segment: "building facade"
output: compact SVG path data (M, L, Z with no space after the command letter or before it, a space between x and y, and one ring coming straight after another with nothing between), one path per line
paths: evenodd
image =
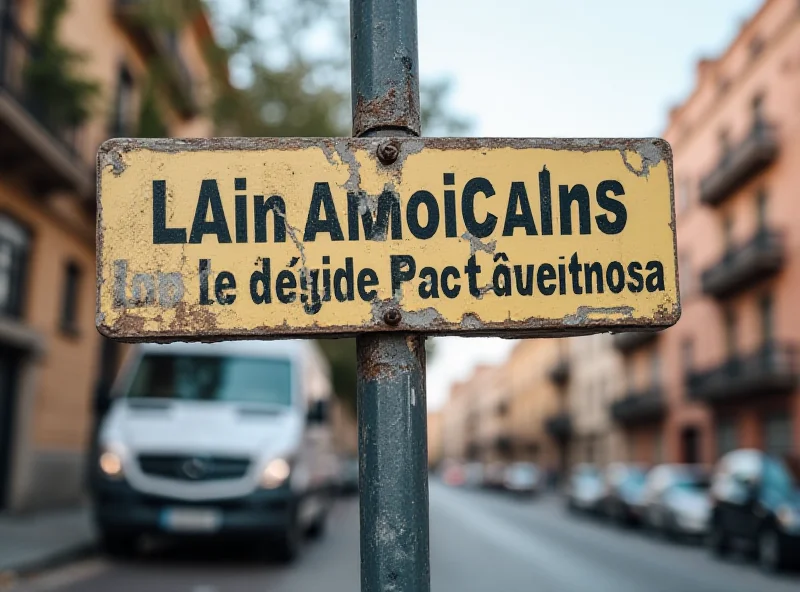
M0 256L0 511L23 511L75 503L83 490L88 444L91 438L93 393L109 384L121 359L122 349L100 338L94 327L95 301L95 189L94 159L99 144L112 136L152 135L207 136L214 130L208 114L212 73L205 56L213 39L207 16L201 10L164 29L144 13L149 2L128 0L85 0L68 2L64 14L47 13L49 4L31 0L0 0ZM80 56L67 65L40 47L48 35L47 22L52 22L56 43Z
M800 336L800 316L795 305L800 284L800 205L795 195L800 159L800 116L795 99L800 91L800 4L794 0L768 0L740 31L736 39L718 59L698 63L696 87L684 103L672 110L665 137L673 146L680 277L683 314L679 324L659 336L619 336L616 345L625 353L628 381L627 406L612 407L612 413L628 425L635 460L648 461L711 462L734 447L756 447L776 453L800 452L800 409L796 349Z

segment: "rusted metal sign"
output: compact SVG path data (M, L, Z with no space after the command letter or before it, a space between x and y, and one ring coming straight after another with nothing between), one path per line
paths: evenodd
M332 334L347 335L376 331L410 331L434 334L554 335L669 326L677 321L680 311L677 277L671 150L664 140L423 139L316 139L112 140L103 145L98 156L98 329L107 336L130 340L208 339Z

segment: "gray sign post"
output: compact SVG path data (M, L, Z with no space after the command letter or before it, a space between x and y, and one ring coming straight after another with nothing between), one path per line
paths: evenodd
M378 333L357 337L361 545L361 591L427 592L430 588L427 459L427 432L424 336L418 334ZM381 136L398 138L420 136L420 116L416 0L351 0L353 135L357 137ZM396 144L389 140L378 147L378 159L387 166L396 160L399 152ZM397 325L401 320L401 312L392 308L383 314L387 325Z

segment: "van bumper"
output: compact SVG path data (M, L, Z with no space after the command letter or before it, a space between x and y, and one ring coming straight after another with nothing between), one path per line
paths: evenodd
M245 497L190 501L141 493L124 482L109 482L95 485L93 510L95 522L102 533L106 535L168 534L182 536L215 536L258 537L272 534L279 535L288 529L291 524L299 502L298 496L287 487L270 490L257 490ZM217 516L217 523L211 528L185 529L176 530L170 527L165 517L171 509L209 509Z

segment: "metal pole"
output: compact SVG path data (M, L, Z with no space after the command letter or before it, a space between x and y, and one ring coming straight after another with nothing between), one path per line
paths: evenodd
M427 430L424 337L416 334L385 333L357 337L361 547L361 592L430 592L427 460ZM351 0L353 136L419 136L420 124L416 0Z

